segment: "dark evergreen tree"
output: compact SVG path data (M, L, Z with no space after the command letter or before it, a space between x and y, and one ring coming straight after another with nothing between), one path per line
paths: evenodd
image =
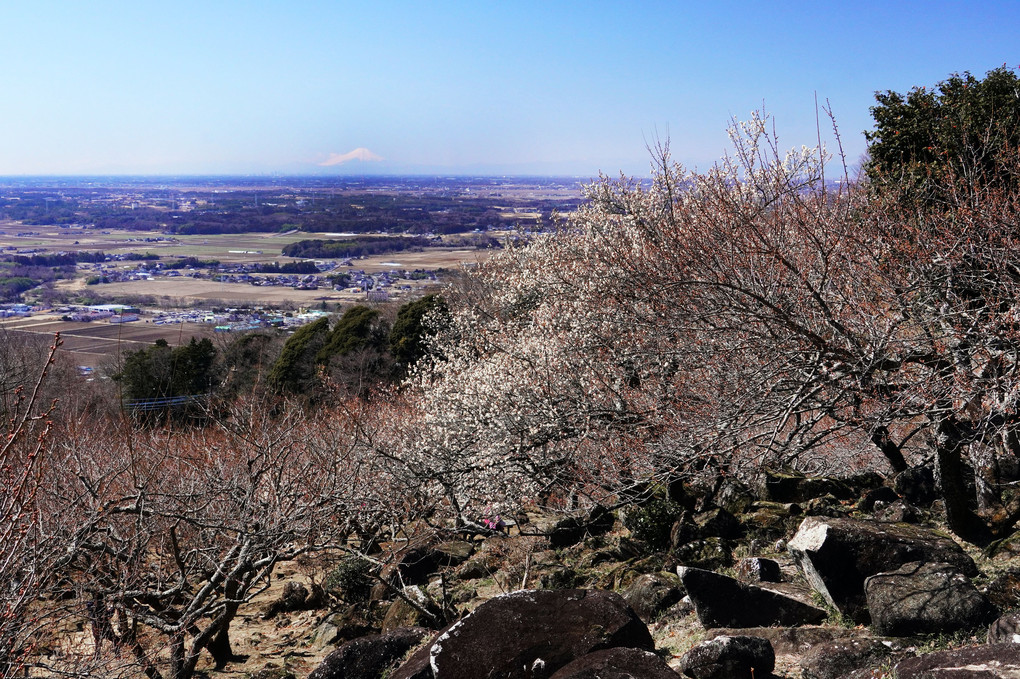
M961 195L994 187L1014 188L1017 182L1015 158L1020 144L1020 79L1013 70L1003 67L988 72L983 80L967 73L953 75L933 88L915 87L905 95L891 91L876 93L877 105L871 108L876 128L867 133L870 158L865 169L870 180L879 188L891 188L919 205L937 206L948 201L957 201Z
M249 392L268 379L267 374L273 366L280 348L277 338L264 332L251 332L240 336L228 344L223 353L222 361L226 374L222 391L224 395L229 396Z
M332 357L346 355L359 350L381 348L385 342L385 334L378 323L379 311L363 305L356 305L346 311L333 329L329 341L318 353L317 360L325 365Z
M316 360L327 370L333 383L347 392L364 397L369 395L375 386L390 379L392 372L392 364L387 349L388 326L380 317L379 311L363 305L357 305L348 309L334 327L328 343L320 350Z
M194 404L210 393L216 382L215 360L217 351L208 337L201 340L192 337L189 343L172 349L164 338L157 340L152 347L126 354L122 370L113 377L121 384L125 405L133 412L150 417L168 414L194 414Z
M390 333L388 343L390 352L397 366L400 376L404 375L413 365L427 354L427 338L434 335L437 330L450 322L450 312L446 302L440 295L430 294L400 307Z
M296 330L286 343L268 375L268 382L276 391L295 393L305 392L315 386L318 369L316 357L328 340L330 335L328 318L325 316Z

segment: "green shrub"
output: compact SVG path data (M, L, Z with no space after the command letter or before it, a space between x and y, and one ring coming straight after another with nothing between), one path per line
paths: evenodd
M627 512L623 524L630 530L633 537L648 543L654 550L665 550L669 548L672 527L682 514L683 508L680 504L664 499L655 498L648 502Z
M372 580L370 576L372 565L369 561L357 556L348 556L343 558L333 570L328 574L323 583L323 588L330 594L350 603L362 602L368 598L372 587Z

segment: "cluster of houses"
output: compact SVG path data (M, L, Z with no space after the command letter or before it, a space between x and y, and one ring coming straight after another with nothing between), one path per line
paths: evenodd
M139 321L141 312L137 307L120 304L99 304L101 305L77 306L68 306L57 309L63 314L61 320L81 322L88 322L105 320L111 323L121 323Z
M23 317L30 316L33 309L30 305L18 303L12 304L0 304L0 318Z
M234 283L244 283L256 286L273 286L288 287L296 289L313 290L322 287L331 287L328 281L319 276L312 274L301 275L291 274L254 274L242 273L236 274L223 273L213 275L212 279L219 282Z
M127 271L105 263L79 265L83 270L95 272L94 281L107 283L146 280L163 277L170 278L183 276L198 279L210 279L218 282L273 287L287 287L301 290L332 289L340 291L371 293L378 297L380 293L392 290L410 290L411 286L400 282L412 279L419 280L438 281L437 272L430 270L418 270L412 271L393 269L381 272L367 273L363 270L349 269L340 275L338 264L315 262L321 274L291 274L259 273L256 265L249 264L221 265L214 273L190 267L183 270L163 268L158 261Z
M156 325L175 325L183 323L213 324L216 332L240 331L271 327L280 328L296 327L316 320L327 312L321 311L304 311L295 313L257 307L253 309L230 308L223 310L194 309L177 311L162 311L144 314L136 307L120 304L102 304L85 306L68 306L57 309L63 321L84 322L103 321L111 323L122 323L142 321ZM33 309L24 305L7 305L18 306L20 315L30 315ZM1 309L0 314L9 310Z
M245 309L229 308L221 311L196 309L176 312L161 312L155 315L151 322L157 325L188 323L204 323L213 324L216 332L244 331L265 328L293 328L312 322L325 315L328 312L307 310L295 313L257 307L253 309Z

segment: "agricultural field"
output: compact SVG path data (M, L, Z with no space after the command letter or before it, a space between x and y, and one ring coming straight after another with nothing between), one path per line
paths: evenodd
M208 337L214 334L213 325L204 323L179 323L171 325L158 325L146 320L129 323L91 322L63 322L57 314L43 314L24 318L0 319L0 329L9 334L24 334L41 338L50 339L59 331L62 342L62 351L72 354L76 365L98 368L115 364L125 351L135 351L149 347L158 339L165 339L170 345L175 346L186 343L193 337Z
M55 226L29 226L0 220L0 248L8 247L21 251L33 250L39 253L54 253L72 250L103 252L111 255L124 254L154 254L163 259L191 257L207 260L215 259L223 263L269 263L283 260L282 248L292 243L313 238L340 238L352 234L336 233L308 233L295 230L284 233L255 233L196 235L168 235L158 231L104 231L62 228ZM476 251L459 247L448 248L436 247L424 252L403 252L398 260L406 268L444 268L455 267L463 261L476 261ZM357 260L356 267L368 271L382 270L383 263L394 261L393 255ZM402 234L393 234L392 238L404 238Z
M58 330L77 364L93 367L162 338L173 345L213 333L217 322L165 324L160 315L175 310L177 320L207 317L215 309L242 309L277 317L289 314L288 326L306 311L337 311L354 304L402 303L440 289L464 267L484 261L506 242L546 228L577 205L580 193L577 180L512 180L496 178L368 178L347 180L292 178L285 184L253 178L193 178L190 183L142 178L108 178L98 182L71 179L27 180L0 185L0 303L7 307L20 302L34 307L29 317L0 318L0 327L12 332L48 337ZM123 303L142 310L138 321L112 324L108 318L83 322L62 320L92 305ZM269 325L264 317L227 323L231 329Z

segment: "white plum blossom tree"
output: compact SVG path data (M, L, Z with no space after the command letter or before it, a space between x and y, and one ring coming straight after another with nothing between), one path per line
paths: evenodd
M558 487L602 499L640 480L667 479L704 465L721 474L748 471L766 463L853 469L883 456L893 471L904 470L911 455L931 454L937 464L952 529L978 542L1016 522L1020 507L1007 507L982 522L968 505L963 476L965 459L1017 451L1015 432L1017 267L1008 254L1017 243L1016 196L989 190L937 212L911 213L895 197L849 181L844 171L838 183L825 182L826 151L814 147L783 154L762 115L732 127L734 152L706 173L692 173L671 162L667 145L658 146L652 184L603 178L585 189L588 202L562 227L525 245L513 245L470 272L451 327L439 335L433 352L442 358L420 368L406 385L420 421L414 454L444 482L456 506L535 497Z

